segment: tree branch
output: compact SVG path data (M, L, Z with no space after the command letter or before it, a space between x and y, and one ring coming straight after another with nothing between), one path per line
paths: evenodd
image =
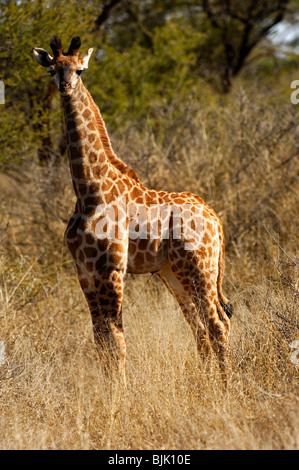
M272 20L268 25L261 29L253 40L249 42L249 35L252 30L254 25L254 21L247 21L247 25L244 31L242 42L239 52L237 64L234 67L233 74L236 76L243 66L246 58L254 47L265 37L271 28L272 28L282 20L286 11L289 0L285 0L285 2L281 4L277 7L270 10L269 13L273 13L274 11L278 11L277 15ZM254 19L256 21L257 16L255 16Z
M202 0L202 6L203 10L207 15L207 16L210 21L211 25L215 28L220 28L220 25L218 21L217 22L217 17L215 13L211 10L211 6L209 0Z
M122 0L107 0L104 5L100 14L95 21L95 25L96 24L98 28L101 28L105 23L108 19L111 13L111 12L114 8L116 6L121 3L122 3Z

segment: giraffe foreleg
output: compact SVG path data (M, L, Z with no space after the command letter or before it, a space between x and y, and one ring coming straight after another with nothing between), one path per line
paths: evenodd
M91 310L92 320L93 324L94 338L100 360L106 370L109 371L117 369L125 385L126 384L125 365L126 351L126 347L121 319L121 315L120 314L117 320L108 315L101 313L99 315L98 311Z
M94 338L100 360L105 370L109 372L117 368L124 384L126 384L125 366L126 352L126 346L123 329L122 318L123 282L123 276L122 272L113 270L103 272L93 280L94 287L91 289L81 285L89 306L93 325Z

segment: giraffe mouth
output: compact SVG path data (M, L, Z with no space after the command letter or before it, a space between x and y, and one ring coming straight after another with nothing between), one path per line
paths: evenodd
M59 87L59 91L61 95L62 96L66 96L72 93L72 92L75 88L76 87L71 87L73 86L69 83L65 84L67 85L62 85Z
M73 92L73 88L70 86L68 87L61 87L59 90L59 94L60 92L61 96L65 96L69 95Z
M69 89L61 91L59 90L61 96L66 96L70 95L73 90L72 89Z

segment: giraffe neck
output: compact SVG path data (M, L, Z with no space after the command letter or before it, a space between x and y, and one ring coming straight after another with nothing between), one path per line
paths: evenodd
M98 198L101 198L101 182L107 175L109 171L110 163L101 140L94 111L90 108L89 95L81 80L79 80L79 84L72 94L68 96L62 97L66 128L68 154L74 189L78 200L84 205L85 199L92 195L97 194Z
M70 96L62 97L66 128L68 153L74 189L78 200L81 206L85 206L90 205L93 197L93 205L99 204L103 202L107 202L106 186L105 181L125 175L139 182L138 177L134 171L117 158L112 149L105 125L98 108L95 104L91 96L80 79L78 86Z
M106 126L99 110L93 99L87 89L86 91L87 95L90 105L90 107L94 113L102 145L105 151L107 157L112 165L122 173L130 177L135 181L140 182L138 175L135 171L116 156L112 148L110 140L107 131Z

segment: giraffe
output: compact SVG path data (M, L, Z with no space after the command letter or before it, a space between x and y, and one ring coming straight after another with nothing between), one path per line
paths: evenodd
M87 67L93 48L79 56L81 41L79 37L73 37L67 52L63 51L61 40L55 36L50 43L53 57L44 49L34 47L33 52L39 64L44 67L54 79L61 96L65 120L69 163L76 200L75 209L65 232L65 239L76 266L80 284L88 304L92 320L95 342L100 358L107 360L107 350L112 363L116 365L125 384L125 368L126 348L122 317L123 285L125 273L156 273L178 302L185 317L191 328L199 352L215 351L222 369L226 370L232 308L222 291L222 283L224 268L224 234L222 224L217 214L199 197L188 192L176 193L149 189L143 185L134 171L115 155L103 120L99 110L82 81L81 74Z

